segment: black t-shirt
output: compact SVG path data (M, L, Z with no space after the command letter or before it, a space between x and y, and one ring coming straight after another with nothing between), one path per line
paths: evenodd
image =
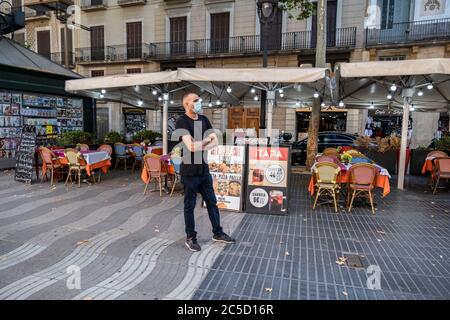
M204 156L206 152L202 151L194 152L190 152L185 146L183 149L183 162L180 168L180 174L183 176L189 176L202 175L210 171L205 161L205 157ZM186 129L193 138L195 142L201 141L206 138L205 133L207 130L212 129L212 125L206 116L198 115L198 119L194 120L185 114L184 114L176 121L176 129Z

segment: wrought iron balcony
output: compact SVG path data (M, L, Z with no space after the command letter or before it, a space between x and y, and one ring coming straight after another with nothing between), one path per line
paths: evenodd
M50 58L52 61L62 65L65 65L65 53L63 52L58 52L54 53L51 53ZM68 65L68 67L73 68L75 64L74 63L74 54L73 52L69 52Z
M103 10L107 9L108 1L109 0L82 0L81 5L81 10L88 12L88 11L92 11Z
M143 44L129 45L114 45L102 47L90 47L80 48L76 49L75 58L75 63L91 63L114 62L121 62L132 61L147 60L149 57L149 45L142 43Z
M443 42L450 42L450 18L440 19L418 21L414 21L403 23L393 23L391 28L382 29L380 28L370 28L366 29L366 47L374 47L409 44L416 43Z
M257 35L249 36L236 36L223 39L210 39L190 40L182 42L172 42L150 43L150 59L159 60L190 57L193 58L214 56L221 55L262 54L263 46L261 36ZM283 33L279 38L271 38L267 43L267 49L272 52L296 52L307 49L314 49L316 46L316 42L311 31L300 31L296 32ZM348 48L354 48L356 43L356 27L336 29L335 34L327 34L327 47L339 49Z
M148 1L146 0L118 0L117 3L120 6L124 7L136 5L143 5Z

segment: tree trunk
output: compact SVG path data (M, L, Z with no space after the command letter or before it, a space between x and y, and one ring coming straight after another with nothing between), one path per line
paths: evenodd
M320 124L321 114L320 116L321 108L321 98L314 99L311 111L311 115L308 132L307 156L306 164L309 169L313 165L315 157L318 151L318 135ZM326 67L326 14L327 10L326 5L326 0L317 0L317 30L316 59L315 67Z

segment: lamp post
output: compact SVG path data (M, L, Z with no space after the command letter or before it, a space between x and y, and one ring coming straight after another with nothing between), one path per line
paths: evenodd
M258 0L257 2L258 14L260 22L261 30L261 38L263 46L263 68L267 67L268 59L267 36L267 30L269 26L273 23L277 15L278 5L279 0ZM261 93L261 99L260 122L260 129L266 129L266 104L267 92L263 90Z

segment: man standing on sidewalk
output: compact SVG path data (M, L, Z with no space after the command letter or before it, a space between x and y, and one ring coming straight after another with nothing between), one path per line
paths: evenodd
M212 127L208 118L202 115L202 104L198 96L194 93L184 94L182 102L186 113L177 120L176 129L180 134L185 147L183 149L183 161L180 171L182 183L184 184L184 207L185 229L187 237L185 244L193 252L202 250L197 241L195 228L194 211L196 205L197 193L201 194L206 204L210 221L212 225L213 241L228 243L235 243L235 240L224 233L220 224L220 216L214 191L212 180L207 163L205 161L205 151L214 147L218 144L217 134L212 131ZM205 137L204 136L210 129L210 133Z

